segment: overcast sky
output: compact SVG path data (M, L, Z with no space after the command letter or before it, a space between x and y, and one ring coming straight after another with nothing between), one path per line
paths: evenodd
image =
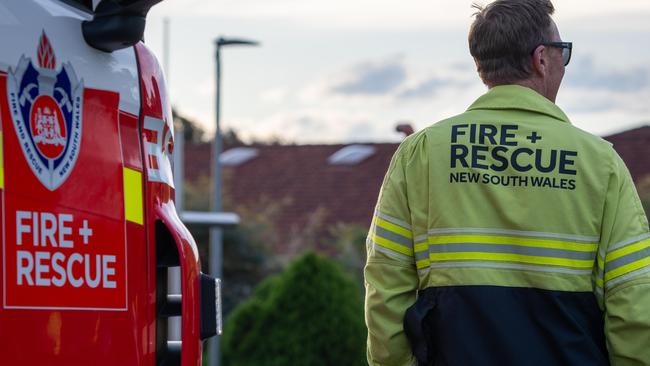
M467 48L467 34L473 12L470 1L399 0L167 0L150 10L145 41L162 62L162 23L167 16L171 24L169 82L173 104L183 113L199 121L211 132L214 125L214 39L219 36L243 37L261 41L261 47L229 47L222 50L222 123L233 128L246 138L264 139L274 137L288 142L313 143L398 141L402 137L393 130L398 121L408 121L418 130L441 119L463 112L470 103L487 90L479 80ZM603 135L650 123L650 0L555 0L555 17L563 40L574 41L573 56L556 102L577 126L593 133Z

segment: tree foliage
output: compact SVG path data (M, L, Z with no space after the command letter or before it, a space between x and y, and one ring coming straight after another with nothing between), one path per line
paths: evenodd
M365 365L365 345L366 333L364 324L362 299L357 287L333 261L310 252L297 259L282 273L268 278L257 287L252 297L237 307L226 322L222 340L224 364L228 366L276 366Z
M184 142L191 144L196 144L207 143L212 137L208 136L205 130L199 122L184 115L178 112L176 108L172 108L172 117L178 129L182 127L184 136ZM231 146L240 145L244 144L235 130L226 128L222 130L222 136L224 147Z

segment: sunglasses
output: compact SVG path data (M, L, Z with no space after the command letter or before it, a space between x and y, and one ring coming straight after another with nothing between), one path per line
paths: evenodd
M552 47L559 48L562 50L562 56L564 64L564 67L568 65L570 61L572 52L572 42L547 42L545 43L541 43L541 45Z

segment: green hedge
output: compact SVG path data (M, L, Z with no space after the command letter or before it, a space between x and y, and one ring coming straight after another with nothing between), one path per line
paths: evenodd
M366 331L363 318L362 297L357 287L332 260L309 253L292 262L285 272L267 279L257 287L252 297L237 307L226 322L222 342L223 361L226 366L273 366L366 365L365 350Z

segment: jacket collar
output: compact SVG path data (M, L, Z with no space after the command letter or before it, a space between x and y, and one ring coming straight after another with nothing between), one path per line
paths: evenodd
M547 115L563 122L570 123L569 119L563 111L555 104L532 89L518 85L501 85L492 88L486 93L477 99L468 109L468 111L473 110L486 109L490 110L509 109L513 109L530 111Z

